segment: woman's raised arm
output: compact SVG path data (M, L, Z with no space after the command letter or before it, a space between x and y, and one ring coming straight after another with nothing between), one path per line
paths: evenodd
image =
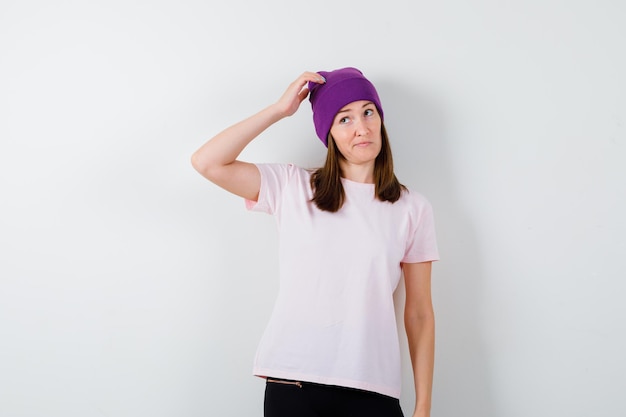
M306 72L292 82L278 101L246 119L239 122L221 132L201 146L192 156L192 164L195 169L206 178L227 191L250 200L257 200L260 187L260 173L254 164L236 160L246 146L256 137L270 126L283 118L293 115L297 110L301 102L307 97L309 90L305 86L309 81L323 83L324 79L318 73Z

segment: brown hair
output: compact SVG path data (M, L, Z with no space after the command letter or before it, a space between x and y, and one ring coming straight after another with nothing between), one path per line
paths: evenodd
M337 212L343 205L345 198L345 193L341 181L341 172L339 161L343 157L337 147L331 134L328 133L328 149L325 164L313 172L310 181L313 192L312 200L321 211ZM388 136L384 124L381 124L381 135L382 139L381 150L375 160L374 173L375 195L381 201L396 202L401 196L402 191L407 188L396 179L393 167L393 160Z

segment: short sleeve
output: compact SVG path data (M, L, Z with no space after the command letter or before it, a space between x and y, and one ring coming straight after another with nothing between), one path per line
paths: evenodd
M411 217L409 228L410 229L407 242L405 254L401 262L408 263L413 263L433 261L439 260L439 255L436 237L434 218L432 206L429 201L418 193L409 193L409 197L411 202Z
M248 210L267 213L268 214L275 214L280 204L283 192L291 177L295 168L294 164L256 164L261 176L261 182L258 199L257 201L245 199L245 203Z

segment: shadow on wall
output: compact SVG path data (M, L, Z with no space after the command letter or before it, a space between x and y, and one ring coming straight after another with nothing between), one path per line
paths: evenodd
M433 414L448 416L488 417L495 415L490 376L490 369L481 318L481 309L484 283L476 232L471 219L464 210L464 204L456 187L448 153L454 139L447 134L444 107L427 94L390 80L376 82L385 112L385 122L392 146L396 173L400 181L412 189L425 195L434 207L441 261L433 265L433 294L436 316L436 357L433 399ZM403 380L402 405L406 414L412 413L414 402L412 375L402 322L403 288L399 288L396 295L398 319L403 341Z

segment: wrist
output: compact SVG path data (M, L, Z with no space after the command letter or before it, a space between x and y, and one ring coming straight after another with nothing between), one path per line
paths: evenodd
M430 415L430 408L431 410L430 404L423 404L417 403L415 407L413 416L416 417L429 417Z
M290 115L288 109L285 109L278 101L268 106L265 110L270 118L271 118L274 123L280 120L289 116Z
M413 414L413 417L430 417L430 409L420 409L416 408Z

